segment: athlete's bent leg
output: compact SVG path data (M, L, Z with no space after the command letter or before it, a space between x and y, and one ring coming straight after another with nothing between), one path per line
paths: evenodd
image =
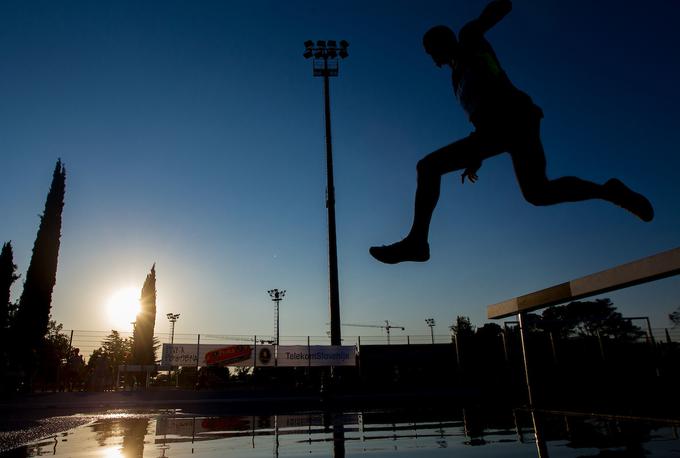
M642 220L648 222L653 219L654 213L651 203L643 196L631 190L618 179L611 179L603 185L571 176L567 176L552 180L548 179L545 172L545 158L540 139L536 138L522 147L510 151L518 182L525 199L531 204L540 206L594 199L602 199L624 208L637 216Z
M431 218L438 201L440 193L442 175L466 168L490 155L481 152L491 150L479 135L473 133L467 137L444 147L428 155L419 161L417 165L417 184L413 222L409 233L403 240L388 246L371 247L369 251L372 256L383 263L393 264L405 261L423 262L429 259L429 250L428 237Z

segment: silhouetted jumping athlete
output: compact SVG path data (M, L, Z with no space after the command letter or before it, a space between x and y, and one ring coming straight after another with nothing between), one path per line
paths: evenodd
M534 104L529 96L515 87L501 67L499 61L484 34L510 12L512 5L510 0L497 0L488 4L479 17L467 23L460 31L457 39L455 33L446 26L432 27L423 37L424 48L438 67L449 66L452 70L452 82L455 95L464 109L475 129L470 135L431 153L418 162L414 218L410 232L404 239L391 245L370 248L370 254L381 262L391 264L407 261L425 262L430 258L428 236L431 218L439 197L442 175L462 169L462 183L467 178L473 184L477 179L477 172L485 159L506 152L510 154L517 179L523 195L529 203L539 206L593 199L603 199L624 208L648 223L653 219L654 213L651 203L642 195L632 191L618 179L612 178L602 185L569 176L551 180L546 177L546 162L540 138L540 122L543 117L542 109Z

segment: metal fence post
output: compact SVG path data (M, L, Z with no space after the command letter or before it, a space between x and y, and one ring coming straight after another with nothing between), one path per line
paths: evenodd
M552 331L550 331L549 334L550 341L553 359L554 364L557 365L558 361L556 349L554 335Z
M645 317L646 322L649 336L650 342L654 347L656 346L656 342L654 337L653 334L649 317Z
M518 319L520 331L520 335L521 343L524 365L524 369L528 395L529 407L533 410L533 395L530 378L528 359L527 352L527 341L526 334L528 330L526 330L526 321L525 323L526 315L525 311L518 314Z
M197 338L197 342L196 363L196 377L195 386L197 390L199 387L199 370L200 358L199 360L200 354L200 334L198 334Z
M599 329L598 331L597 329L596 334L598 341L600 353L601 357L603 361L606 361L605 352L603 343Z
M357 347L356 360L358 368L358 374L360 381L362 377L361 356L361 337L357 335Z
M453 337L455 348L457 367L458 372L462 372L462 365L459 347L459 341L457 333L454 332Z
M504 358L505 362L508 363L509 361L509 356L507 342L506 330L505 329L501 329L501 333L500 334L503 348Z

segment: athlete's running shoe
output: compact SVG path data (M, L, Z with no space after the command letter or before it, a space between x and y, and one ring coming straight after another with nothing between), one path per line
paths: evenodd
M642 195L633 191L618 179L614 178L607 181L604 186L610 200L615 204L625 209L639 217L642 221L649 222L653 220L654 216L654 210L649 200Z
M413 242L407 239L401 241L387 246L374 246L369 249L369 253L376 259L381 262L388 264L394 264L406 261L417 262L424 262L430 259L429 245L426 241L422 244Z

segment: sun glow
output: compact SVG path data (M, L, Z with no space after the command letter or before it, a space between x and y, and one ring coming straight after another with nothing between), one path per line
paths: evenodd
M120 447L112 447L101 451L102 453L101 457L102 456L108 458L120 458L124 457L124 456Z
M106 308L110 322L114 329L121 331L132 330L132 322L135 321L140 308L140 291L136 288L128 287L117 290L110 296L106 304Z

